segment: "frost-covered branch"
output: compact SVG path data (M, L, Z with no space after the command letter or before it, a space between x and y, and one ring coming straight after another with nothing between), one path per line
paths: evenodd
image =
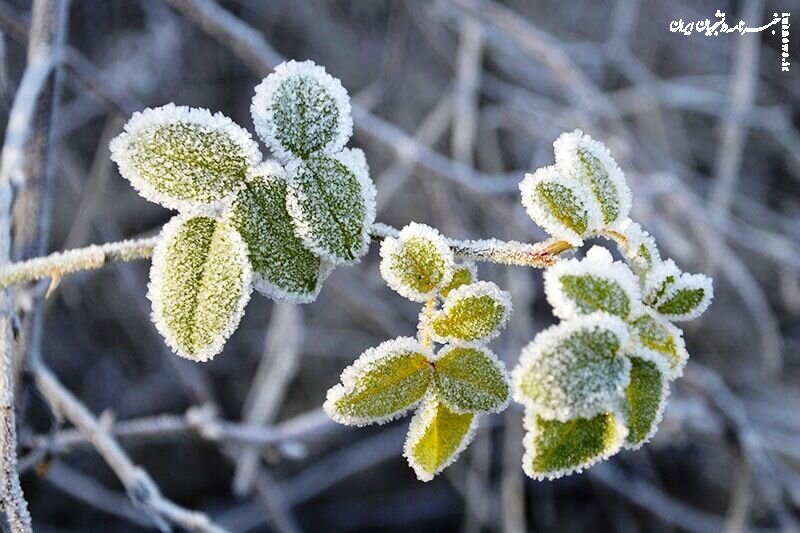
M94 245L78 249L55 253L47 256L10 264L0 268L0 287L8 287L12 285L47 278L59 279L64 275L81 271L98 269L112 262L137 260L150 257L158 238L153 237L133 240L128 240L100 245Z
M151 257L159 237L149 237L139 239L127 240L54 253L47 256L10 264L0 268L0 287L8 287L14 285L47 278L59 279L65 275L82 271L99 269L111 263L132 261ZM555 239L551 239L538 243L525 243L495 239L483 240L460 240L450 239L449 243L454 254L461 258L511 265L541 268L554 264L562 253L574 249L567 242ZM377 222L370 233L375 240L398 234L397 228Z

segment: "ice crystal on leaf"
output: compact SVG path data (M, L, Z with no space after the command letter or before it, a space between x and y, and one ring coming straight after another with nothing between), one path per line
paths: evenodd
M414 416L410 424L403 453L420 481L430 481L437 474L453 463L473 439L477 425L477 415L469 413L457 413L452 410L434 394L427 398Z
M630 220L622 224L622 233L626 240L625 245L619 248L629 263L640 272L648 270L661 261L661 257L654 238L637 223Z
M617 317L606 313L595 313L570 320L542 331L523 349L519 363L512 375L516 400L534 410L542 417L564 422L576 417L589 417L615 408L621 393L630 381L630 362L622 351L629 339L628 329L625 323Z
M387 238L382 242L380 252L381 257L380 270L382 276L389 286L401 295L413 301L423 302L435 296L439 290L451 282L454 272L454 258L446 240L434 228L421 224L411 223L402 229L397 238Z
M248 245L250 261L254 272L254 287L261 293L278 301L293 303L306 303L314 300L331 268L330 264L306 248L301 240L295 235L294 224L286 208L286 177L283 168L275 162L266 162L252 170L245 185L237 192L231 202L229 213L230 220Z
M630 315L639 313L641 306L641 295L636 277L626 264L612 261L611 256L605 248L595 246L587 254L586 259L579 261L574 259L562 261L547 270L544 276L545 282L545 291L548 301L553 307L554 314L563 319L567 319L601 310L625 319Z
M246 246L237 232L225 221L205 216L178 215L163 227L159 242L154 251L148 295L153 305L152 317L156 327L171 348L182 357L198 361L206 361L220 351L225 341L236 328L251 293L251 272Z
M288 179L287 208L294 222L296 232L308 248L334 264L351 264L358 261L366 253L370 238L369 233L375 218L375 195L374 186L366 173L363 155L360 151L344 150L332 156L314 156L305 161L294 160L287 167Z
M494 283L483 281L459 287L449 292L442 309L433 316L430 322L430 330L435 339L440 342L461 341L484 341L495 337L505 325L512 310L510 293L501 290Z
M610 412L601 413L591 417L575 418L565 421L546 419L530 409L525 418L525 427L528 431L523 440L525 451L523 459L523 469L528 476L538 480L555 479L584 470L599 461L613 455L619 451L625 441L628 431L616 413Z
M637 351L639 357L646 358L658 364L669 379L675 379L681 375L685 364L689 357L685 347L682 331L652 310L645 310L643 314L630 321L631 332L638 346Z
M220 113L212 114L207 110L168 104L162 107L135 113L126 124L122 133L110 143L111 158L118 164L120 172L143 197L169 208L184 210L215 204L231 193L244 181L250 167L258 163L261 158L258 148L248 132Z
M418 403L426 393L432 380L432 368L429 362L430 356L427 349L411 337L402 337L381 343L378 347L367 350L351 365L342 372L341 384L329 389L324 408L328 415L337 422L349 425L361 425L386 422L403 414Z
M667 319L674 321L682 321L691 320L697 317L707 309L713 297L713 288L711 279L701 274L691 274L680 271L673 261L668 259L652 268L645 276L643 284L645 302Z
M656 431L664 410L669 392L667 379L660 366L653 361L635 356L631 356L630 382L625 390L625 397L624 410L628 433L625 446L629 448L637 448L650 440Z
M459 413L500 412L507 407L510 394L506 370L495 354L486 348L471 346L449 345L440 351L435 362L435 378L436 390L440 398L452 410Z
M559 173L566 178L580 182L590 190L600 208L603 227L612 228L627 219L631 206L631 194L621 170L604 144L594 140L579 129L569 133L563 133L554 143L556 167Z
M439 297L446 298L451 291L464 285L468 285L477 281L478 280L477 267L473 261L464 261L454 267L452 278L448 284L439 291Z
M530 217L550 234L575 246L581 246L587 231L596 225L599 214L597 207L590 193L582 183L566 181L554 167L545 167L532 174L527 174L519 186L522 197L522 202Z
M276 157L286 162L295 157L304 159L316 154L334 154L343 148L352 134L352 123L350 102L346 91L338 80L327 73L324 67L318 66L311 61L289 61L280 65L256 87L251 107L251 114L258 134Z

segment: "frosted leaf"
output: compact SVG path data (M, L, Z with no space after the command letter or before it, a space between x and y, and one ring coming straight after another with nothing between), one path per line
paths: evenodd
M293 222L286 208L286 176L283 168L275 162L266 162L253 169L246 183L232 199L229 212L229 219L248 245L250 262L254 272L254 287L260 292L276 301L292 303L307 303L315 300L325 279L331 270L331 265L306 248L295 234Z
M589 417L616 408L629 379L630 361L620 350L629 342L628 326L616 316L600 312L570 320L551 327L537 334L533 341L523 348L519 363L512 373L512 378L515 400L535 410L543 417L563 421L578 417Z
M707 275L682 273L678 279L667 287L662 297L658 299L657 309L660 314L673 321L687 321L698 317L707 309L713 298L713 290L712 281Z
M440 351L434 363L434 376L437 392L442 401L453 411L461 413L475 413L500 412L507 407L509 399L509 380L504 366L493 352L485 348L472 346L449 345Z
M621 170L604 144L594 140L577 128L572 133L562 133L554 143L554 150L557 170L564 177L578 181L590 189L600 208L603 227L613 227L627 218L631 208L632 195Z
M121 173L144 198L169 208L183 210L214 204L235 190L244 180L249 168L262 160L258 148L248 132L220 113L212 114L207 110L168 104L162 107L136 112L126 124L123 132L110 142L111 159L116 162Z
M453 463L474 438L478 415L468 413L460 414L452 411L433 394L425 399L410 423L403 453L420 481L430 481L440 472Z
M640 447L651 439L656 432L662 417L669 391L668 382L657 364L649 360L632 356L631 377L629 385L625 388L625 406L624 410L628 432L625 447L635 449Z
M562 421L546 419L533 411L528 411L525 418L525 426L528 431L523 440L525 451L523 459L523 470L530 477L537 480L552 480L574 473L578 473L598 462L612 456L620 450L628 431L614 412L601 413L592 417L578 418Z
M164 337L168 345L180 356L197 361L206 361L221 351L226 340L237 327L251 292L251 272L246 245L234 228L224 221L204 216L178 215L163 227L159 241L154 250L147 297L152 301L152 317L157 329Z
M646 273L643 279L642 286L642 290L644 302L652 307L656 307L666 293L668 288L682 275L680 270L670 258L664 261L656 264Z
M623 224L622 232L627 242L625 247L620 246L620 251L631 264L637 269L641 271L647 270L662 260L654 238L637 223L629 220Z
M251 114L258 134L275 156L286 162L294 157L307 158L314 154L333 154L342 149L352 134L351 108L348 95L339 80L329 75L322 66L318 66L311 61L289 61L281 64L256 87L251 107Z
M305 161L295 160L288 167L287 209L293 219L296 232L308 248L334 264L351 264L357 262L367 252L370 237L369 232L375 218L375 186L369 178L363 154L360 150L346 150L331 156L314 156Z
M454 269L451 281L439 291L440 298L446 298L451 291L462 286L471 284L478 281L477 268L476 264L471 261L465 261L454 266Z
M529 216L552 236L566 241L575 246L580 246L587 231L596 226L600 215L595 201L589 190L582 183L565 180L553 166L539 169L534 174L527 174L519 186L523 204Z
M645 310L643 314L630 321L631 331L637 345L637 355L657 363L664 374L670 379L675 379L682 375L683 369L689 356L687 351L681 330L654 312Z
M383 240L380 250L381 259L380 266L381 275L390 287L401 295L413 301L423 302L435 296L441 288L450 283L455 267L453 255L444 237L435 229L426 225L412 222L403 228L397 238L388 237Z
M383 343L376 347L368 349L351 365L344 369L341 375L341 383L330 389L323 407L330 418L341 424L360 426L373 423L383 423L398 417L416 405L426 393L432 380L432 368L429 361L430 353L415 339L408 337L400 337Z
M547 270L544 275L545 294L556 316L566 319L599 311L604 311L625 319L630 315L639 313L641 306L641 295L636 277L627 265L621 262L613 262L610 253L604 248L594 245L583 260L563 260Z
M451 291L445 300L443 308L432 316L430 323L430 332L434 339L442 343L454 341L486 341L497 336L506 323L512 311L511 297L507 291L500 290L498 286L491 282L482 281L462 286Z

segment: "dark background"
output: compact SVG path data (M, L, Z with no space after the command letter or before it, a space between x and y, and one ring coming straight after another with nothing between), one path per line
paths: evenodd
M66 386L108 423L171 414L175 420L199 405L223 419L269 425L309 413L313 432L250 456L236 441L213 442L190 427L171 433L119 438L134 460L149 472L166 496L236 531L291 530L291 524L308 531L739 531L745 529L797 530L800 501L800 169L800 63L793 57L790 72L781 72L777 37L769 34L685 35L669 32L670 21L712 19L719 8L731 24L763 25L777 12L792 11L792 54L800 39L800 3L787 1L717 2L630 0L583 2L232 0L221 5L254 29L283 57L314 60L339 79L369 117L357 116L352 146L364 148L378 192L378 220L400 227L411 220L429 223L451 237L539 240L546 236L525 216L516 190L488 191L553 161L552 142L561 132L581 128L610 146L634 191L633 217L655 236L662 252L686 270L714 276L716 299L707 313L684 328L691 359L684 378L675 382L664 420L654 441L638 452L624 452L587 472L553 482L532 482L521 473L521 408L483 418L479 435L457 463L428 484L417 481L400 452L408 419L375 428L339 428L316 413L341 370L366 348L394 336L414 334L418 308L385 287L378 273L376 246L357 267L336 269L315 303L291 309L254 294L241 326L211 364L191 364L169 353L149 320L146 260L69 276L45 303L42 355ZM64 73L62 98L55 115L55 183L49 248L59 250L155 233L171 213L139 197L108 159L108 144L133 110L171 102L220 110L251 131L250 100L267 58L244 59L224 41L199 29L188 0L72 0L67 42L86 63L84 76ZM20 404L23 484L37 531L140 531L146 522L98 454L85 445L42 461L26 460L37 437L59 429L30 383L23 383ZM481 264L480 274L512 292L515 310L510 327L492 346L512 368L523 345L554 320L541 290L541 271ZM24 35L30 8L26 2L1 2L0 112L5 120L25 63ZM257 489L237 496L232 488L238 463L240 471L257 472Z

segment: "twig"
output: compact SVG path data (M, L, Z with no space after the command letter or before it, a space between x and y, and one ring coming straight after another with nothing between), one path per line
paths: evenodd
M188 510L175 504L161 495L159 489L147 472L135 464L103 426L75 396L65 388L45 364L37 356L31 358L31 369L37 386L53 412L74 424L88 439L121 481L134 505L145 511L151 519L154 525L164 531L169 531L171 523L188 530L215 533L225 531L216 525L203 513Z
M275 418L288 386L298 370L302 333L302 314L297 306L289 304L275 304L273 308L271 320L266 334L262 359L245 402L243 420L248 423L258 425L270 423ZM235 494L243 495L249 493L259 474L259 449L247 448L237 454L235 475L233 485Z

